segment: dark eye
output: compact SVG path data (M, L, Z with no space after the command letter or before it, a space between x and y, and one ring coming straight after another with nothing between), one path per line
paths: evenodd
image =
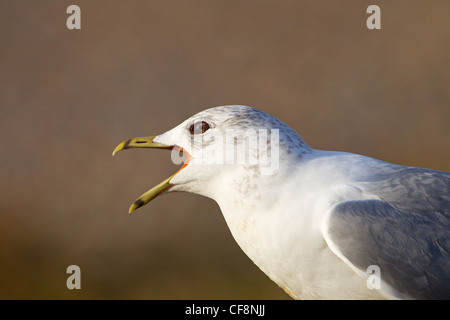
M189 130L191 134L197 134L206 132L210 127L210 126L207 122L203 121L200 121L196 122L192 125L191 126Z

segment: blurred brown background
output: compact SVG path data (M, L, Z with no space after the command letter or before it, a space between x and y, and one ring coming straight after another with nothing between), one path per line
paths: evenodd
M450 4L449 0L417 1L305 1L225 0L93 1L34 1L2 0L0 4L0 176L0 299L290 299L287 295L266 277L243 253L232 238L218 207L212 200L193 195L176 193L161 197L131 215L126 211L137 197L173 173L178 168L171 163L169 153L155 150L133 150L111 157L111 152L118 143L130 137L162 133L200 110L217 105L244 104L259 108L279 118L295 129L314 148L354 152L401 164L450 171ZM371 3L381 6L382 30L369 31L366 27L366 9ZM66 9L71 3L81 6L81 31L66 29ZM81 290L66 289L66 268L72 263L81 267Z

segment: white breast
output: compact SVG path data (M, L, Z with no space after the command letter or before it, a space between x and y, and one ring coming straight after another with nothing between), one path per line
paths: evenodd
M278 183L278 187L261 191L260 186L244 197L232 194L238 190L228 190L226 197L217 200L227 223L237 243L256 265L291 296L297 299L377 299L384 298L374 290L369 290L366 285L366 280L360 277L329 249L322 234L322 223L333 204L346 198L358 198L358 191L349 187L332 185L333 177L324 175L323 179L330 179L330 187L326 194L323 189L323 181L318 181L317 188L321 190L315 191L314 179L302 179L311 173L321 179L315 167L312 171L297 173L302 176L297 179L291 175L285 183ZM301 181L309 181L308 185ZM295 189L295 196L291 191Z

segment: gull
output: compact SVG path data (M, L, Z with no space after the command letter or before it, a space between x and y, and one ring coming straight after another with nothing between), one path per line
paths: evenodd
M161 135L133 138L120 143L112 153L131 148L158 148L172 150L172 161L181 152L184 156L184 163L180 170L138 198L129 209L130 213L162 194L179 191L203 195L216 201L236 242L249 258L272 280L294 299L450 299L450 173L399 165L352 153L318 150L310 148L295 131L278 119L260 110L246 106L233 105L212 108L200 112ZM266 143L266 156L270 153L276 166L274 170L267 171L268 161L261 156L249 161L251 155L258 154ZM238 161L239 154L225 155L235 150L244 150L244 156ZM230 131L236 134L228 139ZM258 140L252 140L255 133Z

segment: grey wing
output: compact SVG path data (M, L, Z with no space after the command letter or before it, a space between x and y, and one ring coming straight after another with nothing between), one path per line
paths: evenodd
M370 265L377 265L380 269L381 279L392 288L403 295L415 299L450 299L450 174L430 170L410 168L389 178L390 183L383 179L386 188L382 190L385 195L379 199L357 200L339 203L333 208L328 221L327 237L339 255L343 256L353 266L365 272Z

